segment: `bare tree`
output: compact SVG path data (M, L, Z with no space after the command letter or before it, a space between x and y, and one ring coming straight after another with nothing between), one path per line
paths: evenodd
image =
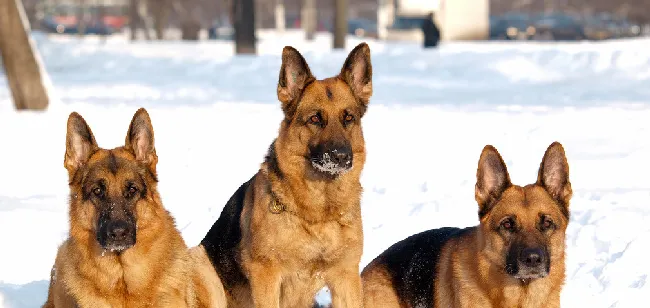
M199 35L201 28L200 18L197 16L195 8L197 7L197 4L190 0L183 0L183 4L181 4L181 0L173 0L173 6L174 10L180 19L181 32L181 36L182 40L192 40L194 41L199 40Z
M345 39L347 32L347 0L335 0L334 28L333 43L333 49L345 49Z
M177 0L158 0L155 4L150 6L153 12L153 21L156 38L158 40L164 40L164 32L165 28L168 24L170 15L172 1L175 5L178 1Z
M137 7L138 20L139 20L143 28L144 35L146 40L151 40L151 36L150 34L153 27L153 23L152 19L149 15L148 4L148 0L138 0Z
M0 0L0 52L8 81L16 109L43 110L47 108L49 101L48 94L44 84L40 66L35 49L29 37L30 28L21 0Z
M132 41L136 40L138 27L141 22L138 12L138 0L130 0L129 5L129 18L130 38Z
M106 28L106 31L108 31L108 24L107 26L105 22L106 12L106 5L105 0L100 0L98 4L98 17L99 23L102 27ZM107 38L109 34L108 32L107 32L100 35L102 43L106 43Z
M236 54L256 54L255 20L255 9L254 0L233 0L233 22L234 28L235 50Z

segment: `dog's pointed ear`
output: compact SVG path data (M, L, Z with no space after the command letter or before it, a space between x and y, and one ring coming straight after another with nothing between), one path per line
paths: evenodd
M315 80L308 66L306 61L300 53L294 48L290 46L285 46L282 53L282 64L280 70L277 91L278 98L281 102L283 111L287 118L292 118L298 104L297 100L307 84L308 84Z
M541 162L538 174L537 184L542 186L550 194L552 198L562 206L565 214L568 216L568 208L572 193L571 184L569 180L569 168L564 149L562 145L558 142L553 142L547 149Z
M153 172L158 160L155 149L154 142L154 132L148 112L144 108L140 108L134 115L127 133L125 140L125 148L133 153L136 159L141 162L150 167Z
M489 212L505 190L512 185L510 179L506 166L502 158L496 149L490 145L486 145L481 154L478 165L477 174L477 181L475 187L475 198L479 206L479 217L482 217Z
M370 53L370 47L365 43L361 43L352 50L345 61L340 74L340 78L344 80L351 88L355 96L366 106L368 105L372 92L372 69Z
M99 148L92 132L83 117L76 112L72 112L69 116L67 123L66 150L64 160L64 166L68 171L71 178L80 167L87 163L92 154L96 152Z

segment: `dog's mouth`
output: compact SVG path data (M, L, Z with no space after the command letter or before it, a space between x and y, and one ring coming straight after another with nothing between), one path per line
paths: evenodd
M108 252L118 253L118 254L134 246L134 243L112 243L105 246L102 246L103 252L103 253Z
M518 264L518 266L506 265L505 272L512 277L516 279L522 280L522 282L528 282L531 280L547 277L550 271L543 265L538 266L534 267L528 267L522 264Z
M524 280L529 280L543 278L548 276L548 272L544 270L534 270L530 271L521 271L513 276L514 278Z
M349 171L352 167L352 161L351 157L344 159L339 159L335 158L329 153L324 153L316 157L310 158L311 165L316 171L332 176L338 176L343 174Z

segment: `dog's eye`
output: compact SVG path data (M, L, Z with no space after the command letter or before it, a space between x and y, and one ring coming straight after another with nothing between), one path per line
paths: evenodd
M554 223L553 222L550 218L547 217L543 217L542 220L541 225L541 229L544 231L550 229L554 227Z
M134 194L139 190L134 186L130 186L128 189L129 193L133 195Z
M354 120L354 116L350 114L346 115L344 119L346 123L348 123Z
M103 192L103 190L99 187L92 189L92 192L94 195L99 197L102 196Z
M315 124L320 124L320 116L318 115L314 115L310 117L310 123Z
M515 223L513 219L509 218L501 222L501 227L505 230L510 231L514 231L515 227Z

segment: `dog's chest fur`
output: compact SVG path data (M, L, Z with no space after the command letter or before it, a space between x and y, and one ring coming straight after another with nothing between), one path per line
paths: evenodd
M269 217L271 225L271 230L278 236L274 238L265 238L265 240L253 243L259 244L252 249L260 248L268 255L276 259L285 262L298 262L303 264L295 264L300 267L304 264L309 264L328 263L341 258L345 255L346 251L345 247L352 242L356 242L355 236L356 232L351 226L342 224L339 220L314 223L310 223L306 222L301 219L290 214L285 214L284 217ZM276 220L278 223L273 225Z
M250 213L250 234L251 240L250 252L254 258L258 256L280 261L283 265L298 269L306 266L317 267L339 260L352 252L347 248L351 245L359 245L362 237L361 226L358 222L358 211L352 210L342 210L335 200L328 204L328 200L323 200L323 204L315 206L315 210L326 208L334 209L326 219L315 221L304 218L300 212L291 211L292 207L279 212L271 211L270 206L274 201L270 194L256 199L252 208L243 210Z

